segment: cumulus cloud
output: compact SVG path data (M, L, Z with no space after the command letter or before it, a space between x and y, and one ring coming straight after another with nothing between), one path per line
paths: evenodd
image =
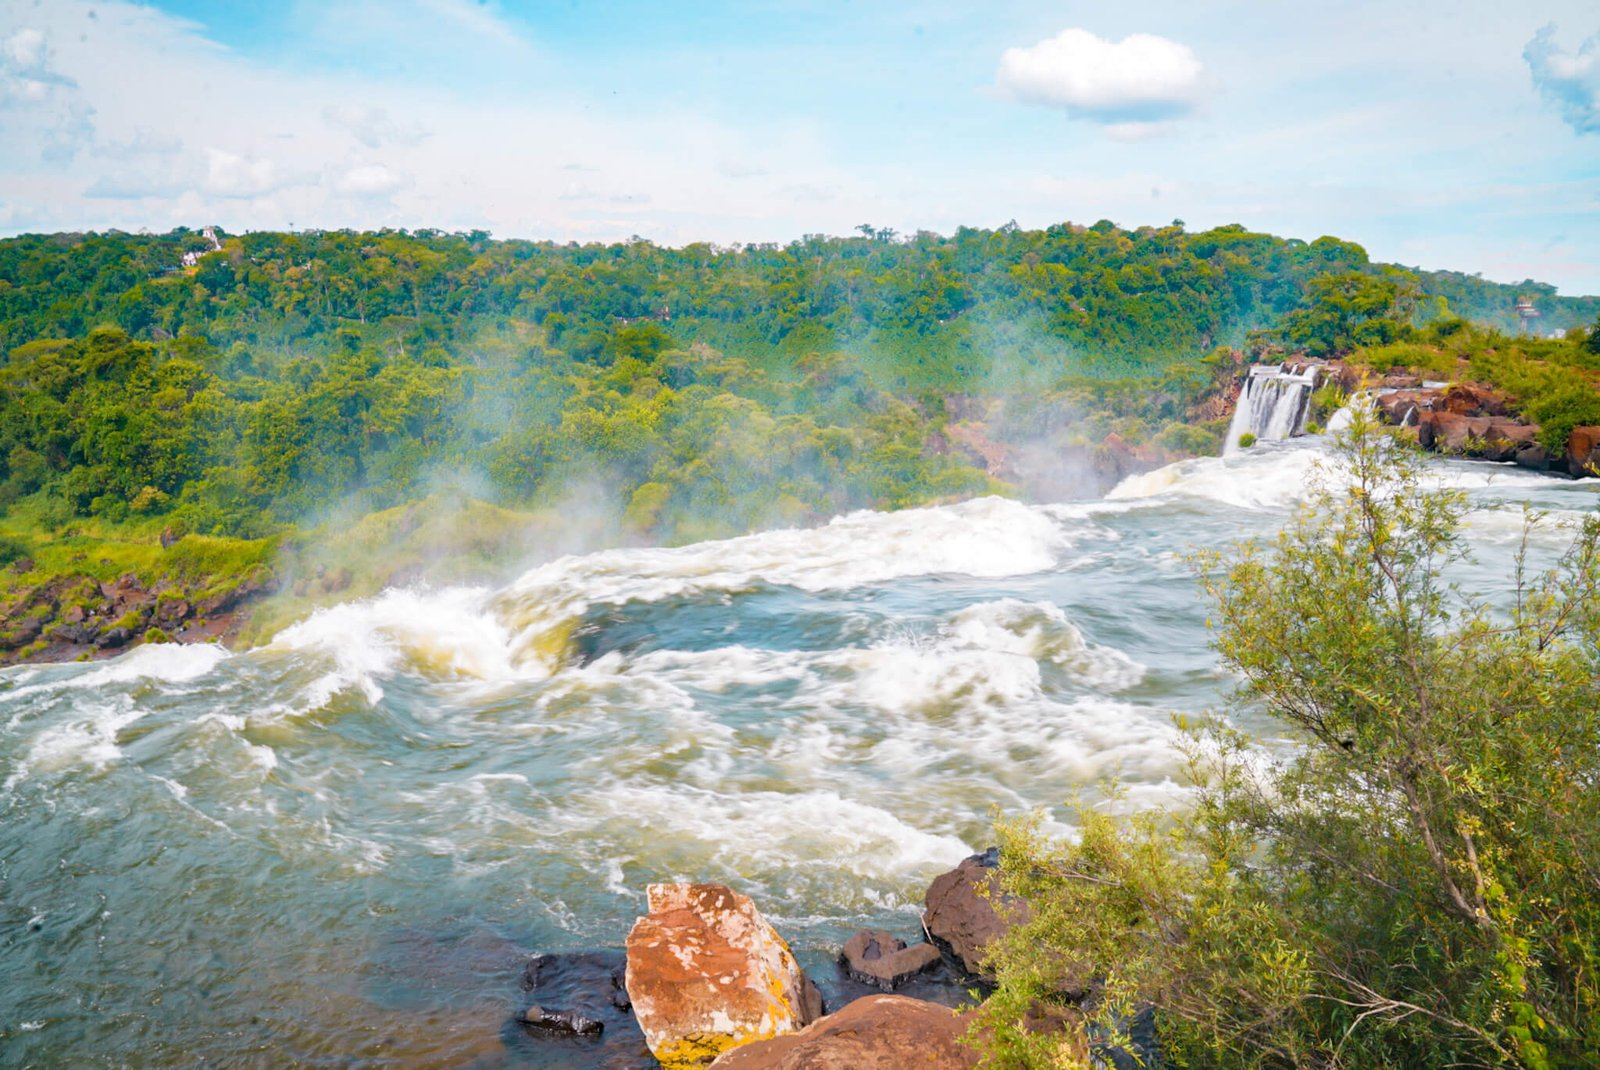
M1149 34L1133 34L1119 41L1106 40L1084 29L1070 28L1030 47L1009 49L1002 55L996 78L997 85L1019 101L1066 109L1070 117L1105 124L1115 136L1134 137L1151 132L1155 125L1188 115L1199 101L1204 68L1191 49L1182 43Z
M380 164L354 166L337 177L333 184L335 191L341 195L360 198L384 198L404 187L405 180L387 167Z
M218 197L242 199L263 196L276 191L288 183L271 160L250 158L216 148L207 148L207 169L203 184L204 191Z
M1556 26L1548 25L1540 29L1524 50L1523 55L1529 67L1533 82L1545 99L1559 109L1562 119L1579 134L1600 133L1600 34L1592 36L1582 43L1576 52L1568 52L1555 42Z

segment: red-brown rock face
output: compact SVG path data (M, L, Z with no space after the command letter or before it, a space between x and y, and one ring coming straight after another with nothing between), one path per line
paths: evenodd
M935 878L926 893L923 925L929 939L952 957L957 965L968 974L992 981L993 977L986 969L983 961L986 945L1014 924L1026 919L1029 914L1026 903L1005 901L1000 892L998 876L998 852L992 849L987 853L968 857L955 869ZM988 888L988 895L980 893L979 888Z
M1600 427L1592 426L1580 426L1573 429L1569 437L1567 447L1568 470L1575 476L1592 475L1600 468Z
M968 1024L955 1011L931 1003L892 995L875 995L861 998L795 1034L735 1049L715 1060L714 1070L964 1070L976 1066L979 1053L959 1042Z
M821 1016L821 995L804 975L784 941L762 917L750 899L720 884L661 884L648 887L649 914L637 920L627 939L626 989L651 1051L667 1070L687 1070L703 1067L729 1048L794 1032Z

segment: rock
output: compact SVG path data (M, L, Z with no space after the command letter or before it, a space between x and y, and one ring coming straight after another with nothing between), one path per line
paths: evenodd
M719 1057L712 1065L717 1070L951 1070L964 1070L978 1065L979 1053L960 1042L969 1024L960 1014L939 1005L895 995L872 995L857 1000L799 1032L738 1048Z
M174 624L179 622L190 615L193 609L187 601L180 599L163 599L157 603L154 614L155 619L162 624Z
M1027 919L1029 912L1025 903L1004 900L1000 893L998 876L999 848L991 848L986 852L966 858L955 869L936 878L926 892L923 925L929 939L951 960L952 964L969 975L991 983L995 978L983 965L983 952L988 943L1015 924ZM979 894L979 887L988 887L989 897Z
M1507 419L1491 419L1484 441L1482 456L1492 461L1513 461L1519 451L1535 444L1539 427Z
M1380 383L1381 387L1397 389L1414 389L1420 387L1422 383L1421 377L1413 374L1392 371L1384 376Z
M35 560L28 556L24 556L15 560L10 567L12 572L20 575L25 574L34 570L36 566Z
M180 540L180 536L170 527L164 527L159 536L159 543L162 549L169 549Z
M1415 416L1438 408L1443 395L1441 391L1433 390L1406 389L1379 396L1375 401L1379 414L1385 422L1395 425L1402 425Z
M621 950L537 954L527 961L522 984L530 994L532 1006L516 1016L521 1036L547 1053L537 1063L545 1066L553 1049L572 1046L573 1056L565 1065L639 1068L655 1066L635 1018L624 985L626 958ZM586 1021L597 1027L589 1033L575 1027Z
M667 1070L703 1067L731 1048L797 1031L822 1016L821 996L801 970L785 942L762 917L751 900L720 884L653 884L648 889L648 914L638 919L627 937L626 989L649 1048Z
M101 634L95 642L97 646L103 649L113 649L125 645L134 637L130 629L123 627L114 627Z
M62 620L69 624L80 624L86 619L87 613L84 606L77 604L73 604L68 607L62 615Z
M1513 459L1518 466L1538 471L1549 471L1553 465L1549 454L1542 446L1535 444L1516 451Z
M557 1035L576 1036L599 1036L604 1030L603 1023L570 1010L554 1011L546 1009L537 1004L533 1004L517 1015L517 1020L528 1028Z
M1505 416L1507 412L1506 397L1487 387L1472 383L1456 383L1446 389L1441 406L1442 411L1468 417L1487 416Z
M1600 427L1592 426L1573 427L1567 442L1566 457L1568 471L1575 476L1593 475L1600 470Z
M1464 453L1477 442L1483 441L1487 435L1492 421L1486 417L1470 417L1448 412L1428 412L1419 414L1417 425L1421 446L1441 452Z
M931 943L921 943L908 947L905 942L885 932L861 930L845 944L840 957L848 975L854 980L891 991L906 981L936 966L942 959L939 949Z

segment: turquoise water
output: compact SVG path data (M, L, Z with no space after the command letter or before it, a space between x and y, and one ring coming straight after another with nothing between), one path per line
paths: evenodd
M1310 439L1136 476L1106 501L1031 506L993 498L894 514L852 514L825 526L673 549L614 550L544 562L500 589L405 590L323 612L253 651L149 646L102 664L22 667L0 672L0 1064L23 1066L535 1066L508 1026L523 960L533 951L620 945L653 879L721 880L749 894L795 946L821 953L866 923L913 935L926 882L987 841L992 813L1047 808L1059 822L1067 796L1116 780L1128 808L1182 797L1171 715L1214 707L1228 688L1211 655L1186 552L1279 528L1321 453ZM1525 501L1553 511L1557 530L1533 544L1546 558L1559 548L1559 526L1595 505L1596 481L1557 481L1502 467L1436 462L1437 478L1472 494L1471 539L1480 557L1459 579L1489 597L1501 591ZM1269 747L1273 725L1237 715Z

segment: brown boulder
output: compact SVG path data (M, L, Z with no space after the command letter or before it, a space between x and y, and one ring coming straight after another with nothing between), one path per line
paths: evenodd
M1406 389L1413 389L1421 386L1422 380L1420 376L1403 372L1396 372L1392 371L1384 376L1380 385L1385 388Z
M1463 453L1486 438L1492 421L1487 417L1470 417L1448 412L1425 412L1418 415L1417 427L1421 446L1441 452Z
M969 1025L960 1014L939 1005L893 995L870 995L855 1001L797 1033L735 1049L715 1060L714 1070L964 1070L978 1065L979 1053L960 1042Z
M648 888L649 913L636 921L627 939L626 990L650 1050L667 1070L687 1070L705 1066L727 1049L797 1031L822 1016L821 996L798 965L790 949L748 898L720 884L654 884Z
M885 932L861 930L845 944L840 957L848 975L854 980L890 991L908 980L936 966L942 959L939 949L931 943L922 943L908 947L905 942Z
M1499 393L1479 384L1469 383L1457 383L1450 386L1445 392L1442 404L1443 411L1465 416L1504 416L1507 412L1506 399Z
M930 942L934 944L960 969L968 975L992 982L994 975L983 966L984 951L990 942L1014 925L1027 919L1029 912L1025 903L1006 899L999 890L998 849L992 848L982 854L970 856L953 869L935 879L927 890L922 921Z
M1381 417L1388 423L1398 425L1404 424L1412 415L1437 409L1443 396L1441 391L1433 389L1407 389L1381 395L1375 401Z
M1539 427L1507 419L1492 419L1484 438L1482 454L1486 459L1497 461L1514 461L1519 452L1535 444Z
M1592 426L1574 427L1569 435L1566 452L1568 470L1573 476L1595 475L1600 469L1600 427Z

